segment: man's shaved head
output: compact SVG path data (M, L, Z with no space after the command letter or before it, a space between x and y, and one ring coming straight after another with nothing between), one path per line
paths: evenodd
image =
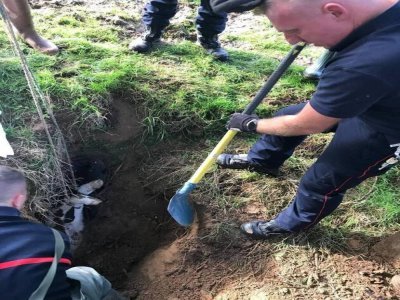
M22 173L12 168L5 166L0 166L0 205L4 205L9 206L14 198L20 195L26 195L26 179Z
M399 1L397 0L368 0L368 5L365 4L365 0L265 0L261 8L276 29L284 34L286 40L291 44L302 42L328 48L332 48L359 27L382 13Z

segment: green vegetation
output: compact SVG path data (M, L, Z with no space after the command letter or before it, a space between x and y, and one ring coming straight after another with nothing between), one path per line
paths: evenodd
M227 64L216 62L199 49L198 45L188 41L178 41L172 45L167 45L147 56L127 52L127 41L119 38L119 32L111 25L105 25L103 20L86 15L78 10L72 15L47 15L45 21L48 35L57 37L56 41L63 49L61 54L56 57L47 57L32 50L24 48L29 63L43 91L49 94L58 107L73 110L77 118L74 123L84 123L86 119L91 122L104 116L109 106L109 94L131 95L132 100L144 105L148 111L149 116L161 126L172 126L178 120L186 120L190 122L180 122L182 129L190 132L193 121L195 125L204 128L206 134L213 132L221 132L228 115L235 111L243 109L265 79L274 69L279 61L271 58L269 51L244 51L231 49L232 61ZM0 48L0 55L3 64L0 89L1 98L14 100L1 101L1 110L7 110L7 106L18 107L23 111L32 111L24 79L20 70L18 59L10 56L9 45L5 41ZM271 95L270 99L288 98L294 101L307 98L313 90L313 84L302 79L300 67L293 67ZM273 57L282 57L290 47L281 42L282 47L273 47ZM270 115L276 108L264 104L260 109L261 114ZM153 130L147 131L161 137L167 137L170 130L159 128L166 133L161 135ZM243 34L243 41L246 41L248 34ZM255 46L263 50L267 45ZM1 38L5 40L4 33Z
M377 181L376 187L373 191L365 205L370 209L372 214L376 216L377 220L385 226L392 226L400 223L400 192L397 188L399 183L399 169L393 169L384 176L379 178Z

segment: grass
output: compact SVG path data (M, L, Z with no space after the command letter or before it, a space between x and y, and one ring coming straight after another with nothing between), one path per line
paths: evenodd
M151 146L162 141L170 142L183 137L189 145L201 144L195 152L184 159L191 167L182 171L186 175L193 171L223 134L226 121L231 113L243 110L267 78L290 48L266 21L259 21L260 31L251 30L223 36L224 42L236 42L239 47L230 47L231 62L226 63L216 62L191 41L180 38L164 44L148 55L135 54L126 50L131 37L127 35L128 28L115 25L112 20L116 16L128 22L131 27L138 28L140 20L137 13L130 14L117 6L97 11L86 11L83 7L75 6L72 12L67 6L56 10L34 11L37 29L53 39L63 50L57 57L45 56L23 46L23 50L42 90L52 98L55 111L71 112L74 117L69 123L76 127L90 131L100 128L107 129L105 121L112 106L110 95L117 95L142 108L143 143ZM322 150L329 137L317 135L311 138L287 163L284 169L288 180L273 180L244 172L237 175L229 174L230 178L225 184L231 188L241 186L242 191L226 194L226 190L221 192L216 185L218 178L207 175L204 181L204 190L196 195L217 198L217 207L223 211L238 211L253 201L264 203L270 218L287 204L293 196L300 176ZM21 143L33 145L31 149L47 150L36 144L42 137L32 129L37 119L32 101L17 59L12 55L4 32L0 32L0 109L3 113L2 121L10 138L17 147ZM394 170L378 180L367 200L345 211L341 210L323 223L326 228L339 226L345 230L357 230L375 233L398 229L400 216L399 193L396 189L398 171ZM302 77L303 65L294 64L256 111L261 116L270 116L280 107L307 99L315 89L316 84ZM171 38L185 36L191 37L195 32L191 18L195 13L195 3L190 1L182 4L191 8L192 13L179 24L173 24L166 36ZM246 151L257 137L242 135L229 149ZM350 204L370 191L370 185L366 182L348 196ZM321 50L305 49L303 59L315 58ZM249 49L242 50L240 44L250 45Z
M148 56L137 55L127 52L126 45L118 42L118 33L110 26L103 26L100 20L87 16L82 18L77 15L58 16L52 21L50 33L58 36L58 44L64 49L60 55L55 58L49 58L26 49L30 65L35 73L42 89L52 97L58 107L65 107L76 113L76 119L72 124L100 124L109 107L108 98L109 93L129 93L147 109L148 116L144 123L148 133L157 139L168 137L171 132L175 133L180 129L189 134L194 126L204 129L205 134L212 134L220 131L229 114L245 107L249 100L249 95L255 93L267 76L274 70L278 61L260 53L250 53L232 50L232 62L228 64L216 63L191 42L180 42L165 46ZM29 97L20 72L17 59L13 59L9 63L6 76L2 76L2 94L6 98L12 97L18 101L17 107L23 102L24 108L33 108L26 103L25 99ZM300 68L294 68L279 85L270 98L279 98L288 93L287 85L291 82L301 81ZM268 105L261 105L260 110L261 114L270 115L272 110ZM312 86L308 86L308 90L302 90L302 98L311 93ZM104 29L94 37L92 33L100 27ZM8 57L9 49L5 48L2 56ZM181 128L173 128L179 119ZM150 128L156 124L158 130ZM17 91L19 97L15 98Z
M397 188L399 181L399 169L393 169L384 176L381 176L377 181L376 186L372 193L369 197L365 204L365 207L370 210L370 213L376 216L379 221L379 223L386 227L389 227L400 223L400 192Z

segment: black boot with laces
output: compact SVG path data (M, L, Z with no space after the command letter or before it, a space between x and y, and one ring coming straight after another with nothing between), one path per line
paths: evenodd
M229 55L227 51L223 48L221 46L218 40L218 35L210 36L203 36L199 34L198 36L198 40L201 46L211 55L216 59L220 61L226 61L229 59Z
M153 48L154 44L158 43L160 40L161 36L163 32L162 29L156 28L152 28L148 27L142 37L130 43L129 48L130 50L135 51L139 53L144 53L148 52Z
M275 177L279 175L279 168L270 168L255 164L248 160L247 154L228 154L224 153L219 155L216 162L218 166L222 168L247 170L255 172L262 174L273 176Z
M247 236L257 239L266 239L277 236L282 236L290 234L291 232L286 230L282 228L277 224L275 220L268 221L251 221L244 223L240 226L240 230Z

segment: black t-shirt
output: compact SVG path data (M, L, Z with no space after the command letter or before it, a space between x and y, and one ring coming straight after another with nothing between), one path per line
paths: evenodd
M397 3L387 11L359 27L337 45L330 50L337 51L336 56L331 60L324 71L315 93L310 101L310 105L318 112L329 117L342 118L349 118L356 117L361 119L377 131L385 134L391 143L400 143L400 3Z

